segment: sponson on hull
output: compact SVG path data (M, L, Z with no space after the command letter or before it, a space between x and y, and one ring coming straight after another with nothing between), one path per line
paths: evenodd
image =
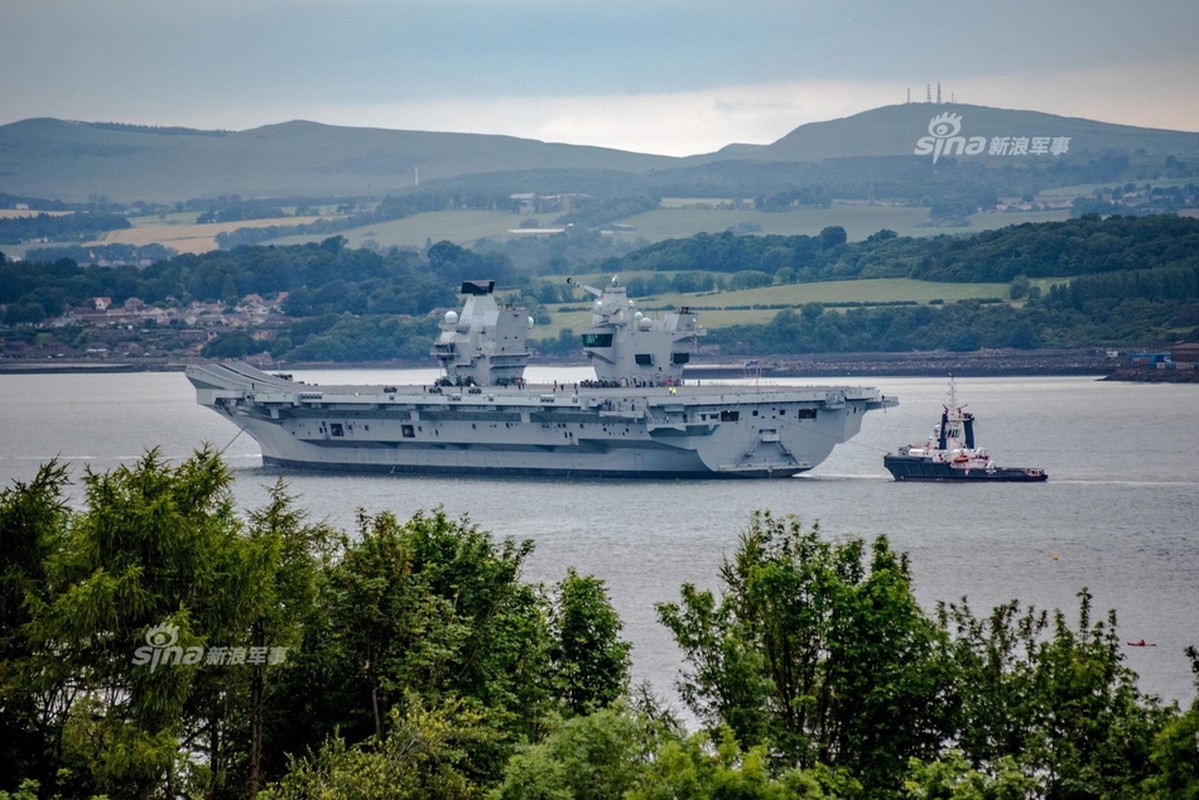
M464 306L445 314L432 354L441 362L445 375L432 386L312 385L265 373L241 363L206 363L188 367L187 376L196 389L198 402L225 416L260 443L265 465L322 470L640 478L789 477L816 467L838 445L858 433L865 413L898 403L873 388L836 386L772 387L683 383L682 372L705 332L687 307L655 320L638 310L616 278L603 288L581 287L594 296L592 323L582 335L583 348L597 375L594 380L548 386L527 385L522 374L529 355L525 343L531 321L523 310L497 304L492 280L463 283Z

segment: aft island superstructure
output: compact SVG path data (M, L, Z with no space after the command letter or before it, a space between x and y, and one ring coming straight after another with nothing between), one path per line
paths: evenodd
M523 310L496 303L493 281L473 281L463 284L464 307L445 314L433 351L446 373L435 385L311 385L266 373L241 363L209 363L188 367L187 376L196 388L198 402L225 416L260 443L265 465L322 470L634 478L790 477L815 467L838 445L858 433L865 413L897 404L874 388L835 386L791 387L684 383L682 372L705 332L687 307L654 319L638 310L616 278L604 290L582 287L594 296L591 325L582 335L583 348L596 372L595 380L539 386L527 384L522 374L529 355L525 342L531 322Z

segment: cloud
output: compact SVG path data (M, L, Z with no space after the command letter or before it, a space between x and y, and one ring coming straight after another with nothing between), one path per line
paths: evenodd
M482 100L456 99L378 104L307 104L222 108L216 117L201 109L172 120L158 120L154 123L241 129L299 118L332 124L382 128L510 135L545 141L616 148L630 151L679 156L711 152L731 143L769 144L801 124L857 113L876 106L902 102L904 88L897 85L833 82L801 82L797 83L730 86L707 90L670 93L586 96L499 97Z
M329 102L327 93L266 94L256 98L226 96L219 102L199 102L183 94L166 102L147 102L139 92L92 94L79 101L52 94L37 113L77 119L241 130L300 118L333 125L491 134L677 156L712 152L732 143L769 144L806 123L834 119L905 101L910 89L912 100L924 100L925 85L941 80L943 99L988 106L1023 109L1145 127L1199 131L1199 85L1189 77L1199 73L1198 62L1182 60L1080 69L1025 68L985 74L912 75L886 80L806 80L732 83L672 92L500 94L483 98L443 96L439 99L397 98L385 101L360 97Z
M1199 86L1191 77L1199 73L1199 60L1179 60L1174 62L1133 64L1077 70L1059 70L970 78L965 91L957 94L957 101L1000 107L1032 109L1049 113L1133 126L1199 132Z
M941 81L945 97L982 105L1029 109L1134 125L1199 131L1199 62L1188 60L1199 7L1193 0L1132 4L1119 0L1051 4L1029 0L983 6L935 0L838 4L768 0L735 6L713 0L612 0L600 5L546 0L211 0L148 4L141 0L82 5L75 0L42 0L25 4L0 25L0 71L21 77L0 90L0 124L34 116L239 130L299 118L338 125L490 133L673 155L710 152L732 142L771 143L800 125L847 115L924 96L924 85Z
M805 81L732 85L684 92L577 96L522 96L387 103L309 103L247 106L195 111L178 119L135 120L154 123L242 129L299 118L337 125L492 134L677 156L711 152L731 143L769 144L801 125L844 117L875 108L905 102L909 89L913 100L923 100L928 81ZM1024 109L1146 127L1199 131L1199 88L1181 77L1199 73L1199 64L1181 63L1044 72L1031 71L941 80L943 99L972 104Z

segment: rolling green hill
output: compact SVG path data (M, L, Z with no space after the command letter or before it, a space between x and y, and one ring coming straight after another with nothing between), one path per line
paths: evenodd
M804 125L768 146L732 145L710 155L676 158L500 136L340 127L296 121L236 132L32 119L0 126L0 194L80 203L98 196L125 203L143 201L162 203L219 196L306 198L384 196L431 185L462 193L575 192L669 196L718 196L731 190L747 198L815 182L834 197L865 197L876 189L886 195L916 184L918 194L943 181L996 186L997 191L1028 189L1020 172L1036 173L1033 189L1087 182L1134 179L1167 171L1186 172L1186 162L1199 160L1199 134L1145 129L1032 112L961 105L914 103L871 110L843 119ZM930 135L930 122L944 115L946 128L968 140L1025 139L1035 153L997 156L946 153L934 168L932 154L916 154L917 141ZM1055 139L1058 152L1050 153L1035 141ZM1101 171L1088 166L1095 160L1105 163ZM980 175L970 167L988 166Z
M908 103L875 109L841 119L809 124L798 128L772 144L755 151L753 157L758 160L811 162L837 158L876 157L913 155L919 138L930 135L930 123L935 116L950 115L961 119L957 135L965 137L982 136L989 141L995 137L1035 137L1068 138L1068 154L1090 157L1118 151L1133 155L1139 151L1148 157L1176 156L1184 159L1199 157L1199 134L1112 124L1031 111L1005 109L963 104ZM990 156L993 165L1017 162L1022 156ZM962 161L970 160L972 156L962 156Z
M604 169L634 172L665 167L675 159L602 148L547 143L505 136L350 128L295 121L240 132L200 131L33 119L0 127L0 190L8 194L78 201L99 195L123 202L144 201L161 202L234 194L249 197L361 196L395 193L427 181L460 175L505 170L560 169Z

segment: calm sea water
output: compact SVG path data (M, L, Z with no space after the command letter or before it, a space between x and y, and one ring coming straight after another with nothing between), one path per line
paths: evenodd
M1199 387L1113 383L1073 378L958 379L958 398L978 416L978 437L1000 465L1039 466L1050 472L1050 482L1038 485L930 485L894 483L881 466L883 452L922 438L935 422L948 389L944 379L883 378L870 383L900 398L900 407L867 415L862 432L807 476L779 481L584 481L287 474L291 490L313 517L352 531L356 509L391 510L402 518L441 505L454 516L465 514L498 537L532 538L537 545L525 578L549 584L563 577L568 566L604 579L634 647L634 674L670 696L680 662L678 651L653 611L655 602L675 600L684 581L715 589L720 561L732 553L755 508L793 515L831 535L888 536L894 548L910 554L919 599L928 606L967 597L978 615L1012 599L1076 616L1078 590L1092 590L1097 614L1116 608L1123 640L1157 642L1157 647L1126 648L1127 663L1140 674L1142 689L1187 705L1196 693L1183 648L1199 641L1199 528L1196 517L1199 482ZM260 506L279 472L262 468L256 444L210 410L197 407L193 390L181 373L113 375L14 375L0 377L0 477L5 485L32 477L41 463L58 455L77 475L130 463L152 446L177 463L206 441L223 448L236 474L236 497L243 510ZM433 371L295 373L308 382L428 383ZM579 380L583 370L529 370L532 380Z

